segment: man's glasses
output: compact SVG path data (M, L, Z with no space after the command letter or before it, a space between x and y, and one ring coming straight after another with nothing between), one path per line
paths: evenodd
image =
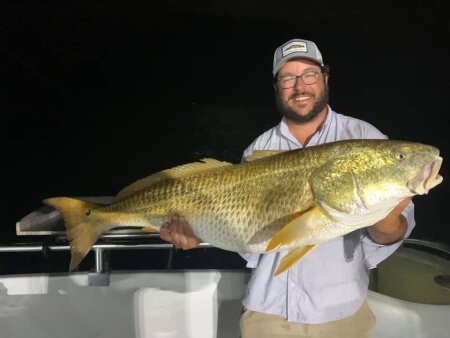
M281 88L286 89L294 87L297 83L298 78L300 78L305 85L310 85L314 84L318 81L320 73L322 72L319 71L308 71L304 73L299 75L288 75L280 76L276 79L280 84Z

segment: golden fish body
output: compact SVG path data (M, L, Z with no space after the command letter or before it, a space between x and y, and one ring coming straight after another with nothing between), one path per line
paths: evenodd
M230 251L262 253L273 250L294 250L294 261L289 259L278 272L283 271L312 249L316 245L363 227L370 226L386 216L402 199L419 194L424 194L443 180L438 174L442 161L437 148L417 143L388 140L348 140L284 152L256 152L248 161L235 165L210 159L166 170L136 182L119 192L114 203L104 206L65 197L50 198L44 202L57 208L63 214L72 250L71 270L76 267L102 233L114 227L123 226L149 227L156 231L172 216L179 215L185 217L191 225L195 235L214 246Z

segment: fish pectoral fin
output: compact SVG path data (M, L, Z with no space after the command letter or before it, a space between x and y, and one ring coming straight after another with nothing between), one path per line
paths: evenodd
M318 246L316 245L309 245L301 247L295 249L282 259L275 273L275 277L276 276L280 274L288 269L296 263L303 258L314 249Z
M269 252L275 250L284 245L287 245L308 235L315 230L319 229L324 223L324 218L328 217L323 213L322 208L316 206L297 216L286 225L271 239L266 248L266 252Z
M142 231L148 233L158 233L160 232L159 229L153 226L147 226L142 228Z

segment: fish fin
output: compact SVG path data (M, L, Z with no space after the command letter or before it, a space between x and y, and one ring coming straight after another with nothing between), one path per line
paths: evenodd
M169 169L167 169L138 180L134 182L120 190L116 196L115 200L122 199L134 193L152 185L169 179L175 179L183 177L192 174L200 172L225 166L234 165L231 163L210 158L203 158L198 162L190 163L182 165Z
M282 259L275 273L275 277L276 276L280 274L288 269L304 257L314 249L318 246L316 245L306 245L308 246L303 246L295 249Z
M296 216L276 234L272 238L268 244L266 248L266 252L269 252L275 250L284 245L287 245L310 234L314 230L323 225L323 221L326 216L323 212L320 207L316 206L302 213L298 216Z
M53 207L61 213L64 219L66 229L66 233L70 243L71 252L70 271L74 270L88 253L101 234L109 229L109 227L102 226L101 224L92 220L91 213L92 210L103 205L99 204L66 197L56 197L43 200L44 203Z
M152 233L158 233L160 232L158 228L151 226L145 226L147 227L143 227L142 230L143 232Z
M252 154L244 158L244 161L247 162L253 161L258 159L268 157L282 153L286 152L287 151L279 150L254 150Z

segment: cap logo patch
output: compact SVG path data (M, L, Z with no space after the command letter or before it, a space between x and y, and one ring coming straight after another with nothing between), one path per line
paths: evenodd
M308 52L306 43L304 42L294 41L282 47L282 57L285 57L290 54L297 52L302 52L306 53Z

